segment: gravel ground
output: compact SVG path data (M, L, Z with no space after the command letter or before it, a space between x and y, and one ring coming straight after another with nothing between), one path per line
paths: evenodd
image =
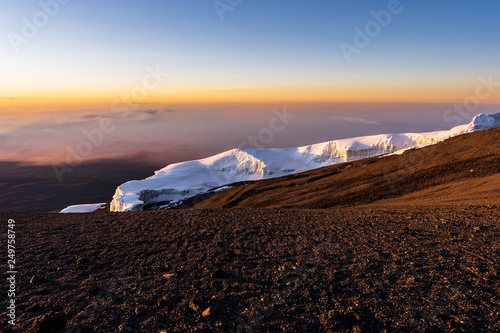
M228 209L161 211L113 214L103 210L90 214L1 213L4 235L8 219L15 219L16 245L16 326L7 324L7 299L3 303L0 328L4 332L417 332L500 332L500 243L500 209L496 205L464 208L451 207L407 209L284 210L280 209ZM4 264L3 282L7 277Z

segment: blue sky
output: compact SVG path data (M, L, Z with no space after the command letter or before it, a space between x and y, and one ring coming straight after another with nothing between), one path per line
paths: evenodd
M347 63L338 45L343 42L353 43L355 25L364 28L373 18L369 12L387 9L389 1L283 1L243 0L241 4L224 13L224 21L220 20L212 2L196 0L139 1L133 0L73 1L61 6L57 14L27 45L21 45L19 54L13 52L7 37L8 32L20 33L23 17L31 18L41 8L37 1L4 0L0 5L2 62L6 75L1 87L7 84L8 79L18 83L8 90L38 88L32 81L37 77L50 76L42 86L65 90L74 86L75 91L101 82L112 90L125 82L132 82L140 76L143 67L150 64L160 64L172 73L172 89L230 89L236 87L333 87L344 84L373 85L375 81L390 84L430 83L437 81L466 83L481 74L497 71L500 52L500 21L497 16L500 6L499 1L459 1L401 0L401 13L393 16L390 24L382 30L360 54L352 57L352 63Z

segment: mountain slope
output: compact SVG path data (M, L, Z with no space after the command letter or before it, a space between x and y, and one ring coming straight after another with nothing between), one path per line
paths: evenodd
M207 200L198 204L195 208L264 207L301 208L324 208L373 204L390 205L401 205L425 203L429 204L450 203L500 205L500 129L491 129L458 136L428 147L408 150L401 154L366 159L354 162L335 165L277 179L264 180L243 186L237 186L219 193Z
M168 166L156 172L154 176L138 181L131 181L121 185L117 188L111 204L111 211L140 211L145 207L154 205L158 208L166 208L173 202L188 198L221 186L238 182L274 178L288 175L345 162L353 161L394 152L415 147L421 147L437 143L447 138L462 134L493 127L500 126L500 114L482 115L476 116L470 124L456 127L448 131L443 131L424 133L386 134L331 141L302 147L278 149L235 149L204 159L174 164Z

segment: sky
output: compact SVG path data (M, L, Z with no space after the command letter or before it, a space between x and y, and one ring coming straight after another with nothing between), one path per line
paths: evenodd
M197 157L235 146L266 126L274 116L273 110L286 108L298 116L266 146L273 147L306 144L351 136L389 132L420 131L448 128L470 121L474 114L495 110L500 102L500 39L499 2L495 0L468 1L464 0L358 0L319 1L203 0L39 0L2 0L0 6L0 160L23 160L47 163L67 157L67 149L86 139L81 129L98 129L100 119L114 119L115 129L85 158L97 158L140 151L172 153L172 160ZM467 111L457 111L454 105L467 104Z

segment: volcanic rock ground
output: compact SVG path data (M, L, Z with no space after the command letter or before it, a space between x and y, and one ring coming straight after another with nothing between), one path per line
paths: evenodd
M127 213L110 213L103 210L88 214L0 213L0 220L14 219L16 223L18 286L17 326L7 326L5 301L1 313L1 332L319 332L500 332L500 242L500 206L471 206L466 207L434 207L383 209L290 210L274 209L230 209L158 211Z

